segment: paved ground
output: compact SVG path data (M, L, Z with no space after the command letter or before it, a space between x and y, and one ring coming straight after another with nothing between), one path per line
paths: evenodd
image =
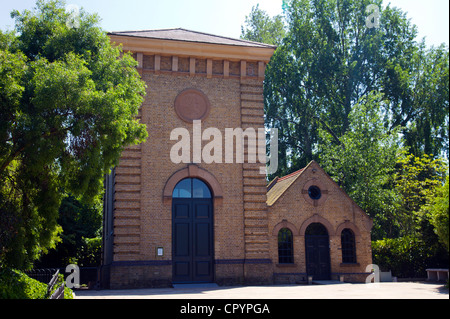
M358 284L343 283L339 284L317 285L300 285L266 286L224 287L192 287L153 289L109 290L94 291L96 290L75 291L75 299L192 299L449 299L449 291L443 287L443 284L429 283L400 282L398 283Z

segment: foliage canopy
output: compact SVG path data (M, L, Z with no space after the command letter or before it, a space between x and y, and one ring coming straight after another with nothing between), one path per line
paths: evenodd
M0 262L16 267L25 268L42 253L55 246L61 229L57 224L58 210L63 194L69 192L86 202L92 202L102 190L102 177L116 164L124 146L144 141L147 136L146 127L135 118L145 95L145 85L135 68L136 63L129 53L124 55L120 47L113 46L105 32L98 27L99 17L81 10L76 28L67 22L71 14L66 12L64 2L56 0L48 1L38 0L33 11L13 11L11 15L16 21L15 31L8 33L0 32L0 178L0 205L1 215L0 238Z
M427 48L424 40L417 42L417 28L400 9L388 5L383 8L381 0L290 0L283 2L286 34L267 67L264 87L266 124L268 128L279 128L279 174L283 175L303 167L312 159L318 160L319 154L316 147L322 143L319 133L319 128L326 130L333 138L335 143L340 144L339 138L350 129L350 114L359 101L375 91L381 93L385 102L379 106L380 118L388 134L399 128L396 134L401 134L401 144L409 149L416 156L423 154L448 155L449 95L449 60L448 47L444 46ZM252 23L242 37L256 41L255 34L265 34L270 27L257 30L263 22L270 26L276 22L254 8L251 15ZM375 3L380 9L379 28L371 28L366 25L366 7Z

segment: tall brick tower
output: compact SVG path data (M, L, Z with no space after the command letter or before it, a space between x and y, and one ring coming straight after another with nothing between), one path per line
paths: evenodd
M106 181L103 258L102 274L104 282L112 288L169 286L176 282L216 282L220 284L253 283L271 283L273 270L269 249L269 235L266 196L266 176L260 174L261 163L249 163L247 147L243 163L233 157L233 163L225 163L225 148L220 162L204 163L191 154L188 160L174 162L170 155L178 136L171 138L172 131L177 128L186 129L190 134L191 152L196 139L204 148L209 138L195 132L194 121L201 120L201 134L205 129L214 128L224 137L226 129L264 128L263 84L265 68L275 50L274 46L180 29L115 32L109 34L111 41L123 45L124 51L131 51L138 63L138 69L147 86L147 95L139 113L140 120L147 125L149 136L144 144L125 148L118 166Z

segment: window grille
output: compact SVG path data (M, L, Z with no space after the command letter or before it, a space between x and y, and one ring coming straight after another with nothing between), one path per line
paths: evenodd
M293 237L292 233L289 229L285 228L284 228L279 231L278 236L278 247L279 263L282 264L289 264L294 262L293 253Z
M341 234L342 259L343 264L344 263L356 263L356 256L355 241L355 237L353 231L350 229L344 229Z

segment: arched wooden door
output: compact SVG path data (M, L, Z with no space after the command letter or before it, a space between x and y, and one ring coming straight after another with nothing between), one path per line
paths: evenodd
M173 282L178 283L201 282L212 282L214 279L214 252L213 219L213 203L210 189L204 182L199 179L193 178L187 178L182 180L175 186L172 197L172 248Z
M326 228L321 223L312 223L307 228L305 234L306 263L306 271L308 276L312 276L314 280L331 280L330 265L329 236Z

